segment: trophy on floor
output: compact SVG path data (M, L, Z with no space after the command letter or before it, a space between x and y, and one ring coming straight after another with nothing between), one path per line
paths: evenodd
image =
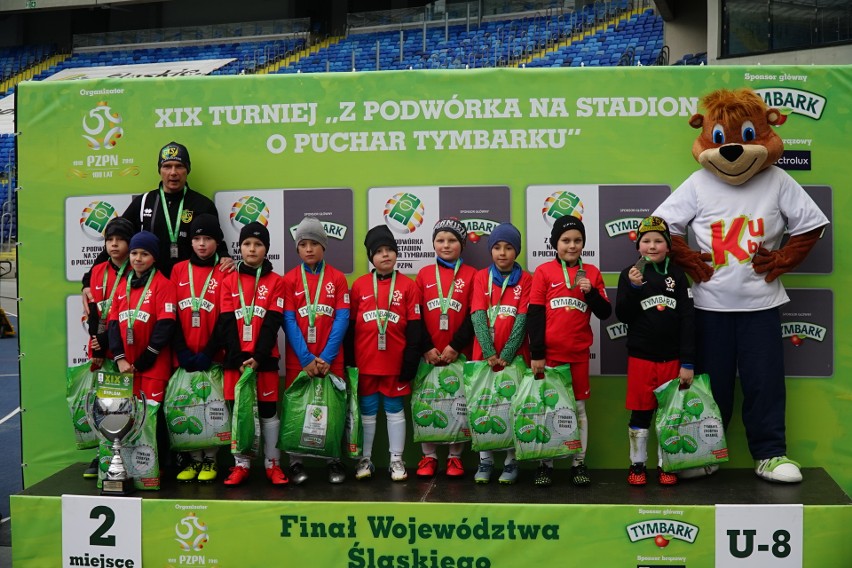
M145 421L145 401L143 393L140 401L133 393L133 374L97 371L94 386L87 400L86 410L90 425L100 438L111 444L112 457L102 485L101 495L121 496L129 494L134 490L133 479L127 472L121 453L125 441L134 439L141 431Z

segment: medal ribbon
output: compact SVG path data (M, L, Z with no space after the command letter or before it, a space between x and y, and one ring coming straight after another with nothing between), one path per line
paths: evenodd
M143 304L151 283L156 272L156 268L152 268L149 276L140 297L135 310L130 310L128 315L127 326L128 330L132 330L135 321L142 304ZM131 277L126 278L127 283L126 292L128 304L130 307L131 283Z
M490 327L493 331L498 316L499 306L501 304L503 296L507 287L509 279L509 274L505 277L502 285L501 292L496 304L492 305L491 299L493 284L493 274L489 268L488 291L488 299L489 307L487 313Z
M566 287L570 290L574 287L571 283L567 268L567 264L564 260L560 259L565 280ZM578 259L578 271L583 268L582 259ZM574 284L576 286L576 280Z
M103 308L100 314L104 315L109 312L117 287L124 272L130 261L126 259L117 272L116 279L110 292L103 304ZM102 287L105 293L106 292L109 270L108 266L104 273Z
M206 293L214 271L217 264L218 266L219 258L217 253L215 256L214 266L211 270L206 279L202 290L200 296L196 297L195 293L193 276L192 272L193 268L192 262L189 262L188 269L190 289L191 311L199 313L202 300Z
M663 271L661 272L657 265L657 263L651 263L653 264L655 269L658 273L662 275L666 275L668 271L669 265L669 257L666 257L664 265Z
M177 214L176 227L173 229L165 196L162 184L159 187L161 202L164 206L164 212L167 228L167 232L171 244L176 244L179 231L180 220L183 212L184 200L186 193L186 186L184 187ZM152 221L152 229L153 227L153 219Z
M323 261L313 302L311 303L309 292L309 290L304 263L301 266L301 275L304 289L305 299L308 316L309 327L315 327L316 312L319 301L324 275L325 264Z
M237 276L239 297L243 313L243 320L245 325L247 326L251 325L252 318L254 317L254 311L258 284L261 273L262 266L257 268L255 281L254 292L252 296L252 303L249 307L251 311L247 311L247 307L245 302L243 290L241 282L241 273L239 273L239 265L244 262L240 261L237 267L238 272Z
M447 314L449 307L455 288L455 282L456 276L461 264L461 259L458 259L455 264L453 272L453 276L450 288L446 300L443 295L443 293L438 263L435 266L435 271L440 311L442 315Z
M395 283L397 271L395 269L392 274L388 298L387 307L384 317L382 317L382 312L379 308L378 295L377 276L375 270L373 273L373 281L374 297L376 301L376 319L379 335L385 335L389 319L389 313L391 308L393 295L395 287Z

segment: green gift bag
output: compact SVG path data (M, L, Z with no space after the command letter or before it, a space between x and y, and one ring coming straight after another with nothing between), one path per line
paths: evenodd
M260 425L257 401L257 377L255 371L247 366L235 385L234 404L231 425L231 452L249 457L255 457L259 455L261 430Z
M357 368L347 366L345 371L347 379L346 390L347 388L347 399L346 420L344 428L344 453L350 457L355 458L362 456L363 444L363 429L360 410L358 394L358 379L359 373Z
M413 425L413 442L453 443L469 441L471 437L467 414L464 384L464 358L462 357L447 366L434 366L421 360L413 384L411 403L411 409Z
M551 459L564 457L581 451L581 444L576 405L571 382L570 366L566 364L558 367L546 367L542 378L537 378L530 369L526 369L512 403L514 442L517 460Z
M190 372L179 367L168 381L163 407L172 451L189 451L231 444L231 418L229 409L224 399L222 366L215 365L206 371Z
M99 443L99 438L90 426L86 412L86 401L94 385L94 372L90 370L91 362L86 363L66 369L66 399L73 423L75 440L77 449L88 449L98 447ZM105 359L100 369L110 372L119 372L114 362Z
M721 413L712 395L709 376L704 373L694 377L692 385L686 389L680 389L679 379L673 379L654 390L658 403L655 426L658 439L662 452L662 470L670 472L728 462L728 450L725 438Z
M497 371L493 370L486 361L469 362L464 365L464 382L467 401L468 419L471 436L471 447L474 451L497 450L505 450L513 447L513 423L511 409L511 402L516 392L526 366L522 357L516 357L510 365Z
M300 372L284 394L282 404L284 419L279 436L278 447L287 453L301 455L341 458L341 445L346 417L346 382L341 378L331 374L321 377L310 377L304 372Z

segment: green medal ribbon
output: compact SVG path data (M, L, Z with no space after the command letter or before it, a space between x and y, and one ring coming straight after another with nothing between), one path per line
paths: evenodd
M309 327L315 327L316 312L319 301L324 276L325 262L323 262L322 268L319 274L319 279L312 304L310 299L309 290L304 263L301 264L301 274L304 290L306 306L307 310Z
M202 290L200 296L196 297L195 293L193 276L192 272L193 268L192 262L189 263L188 269L190 289L191 311L196 312L200 311L202 300L206 293L214 271L219 259L218 254L216 254L213 268L208 275L206 279Z
M109 312L117 287L130 260L125 260L119 269L117 273L116 279L108 296L103 302L101 313L103 315ZM109 268L108 266L104 272L102 288L105 292L106 290L108 280Z
M156 273L156 268L152 268L151 273L148 278L138 302L135 310L131 310L128 315L127 326L128 330L132 332L133 326L138 316L138 313L144 301L154 276ZM128 306L130 305L131 285L131 277L126 279L127 282L126 291Z
M574 285L571 284L566 262L564 260L560 259L565 280L566 287L570 290L576 285L576 280ZM578 271L582 269L583 267L582 259L578 259Z
M507 275L504 279L502 286L500 295L496 304L492 306L491 297L493 285L493 273L489 268L488 291L488 299L489 307L487 312L490 328L493 330L495 326L498 315L499 307L508 284L509 276Z
M165 196L165 193L161 184L159 188L161 201L165 207L164 208L164 214L166 221L168 236L172 245L176 245L179 231L180 220L182 215L185 195L187 190L186 186L184 187L177 214L176 228L173 228L168 209ZM153 219L152 221L152 229L153 227Z
M254 313L258 283L261 273L262 266L257 268L254 291L252 298L252 303L249 307L251 311L247 311L247 307L245 302L243 290L241 282L241 273L239 273L239 265L244 263L240 261L237 267L238 274L237 275L239 296L243 314L243 321L246 326L250 326Z
M441 314L444 315L448 312L450 302L454 293L456 276L461 264L461 259L458 259L455 264L453 274L452 282L448 293L446 299L445 299L443 294L438 263L436 263L435 268L436 281L439 300L439 305Z
M668 255L665 259L664 267L662 272L659 268L658 269L657 263L651 263L654 267L657 272L658 273L662 275L666 275L668 271L669 265L669 259Z
M384 317L382 317L382 312L379 308L378 295L377 276L375 270L373 273L373 283L374 295L376 302L376 319L379 335L385 335L389 319L389 313L391 308L393 295L395 287L395 283L397 271L395 269L392 274L390 287L387 305L388 307L385 313Z

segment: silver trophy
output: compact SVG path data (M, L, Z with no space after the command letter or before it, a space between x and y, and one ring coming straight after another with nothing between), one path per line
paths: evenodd
M87 399L86 410L90 425L100 438L111 443L112 457L102 485L101 495L123 496L134 491L133 479L128 473L121 455L124 441L133 439L140 433L144 425L146 416L146 403L144 394L139 398L132 394L132 375L128 374L122 375L114 373L97 373L95 388ZM119 380L125 383L129 380L129 388L115 390L104 384L113 380ZM121 396L107 396L111 394L120 394Z

